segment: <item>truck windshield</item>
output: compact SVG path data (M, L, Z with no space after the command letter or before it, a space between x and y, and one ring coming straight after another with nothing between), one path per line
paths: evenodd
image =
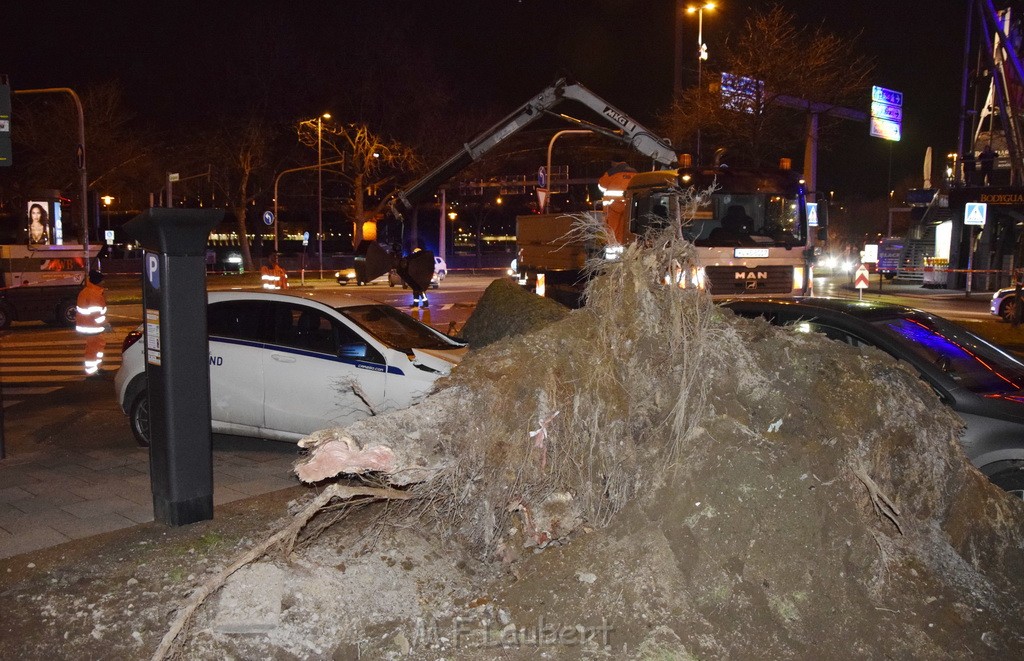
M744 246L794 246L803 244L803 232L800 217L800 201L798 197L764 193L744 194L717 193L712 196L710 209L698 211L692 225L691 234L695 244L699 246L721 247Z
M804 246L806 239L804 201L801 188L779 178L744 176L720 173L713 176L701 176L692 182L697 191L714 187L710 203L698 210L685 232L688 238L697 246L714 247L787 247ZM652 190L647 194L634 196L631 201L632 233L638 234L657 226L668 216L677 212L679 191L666 188L659 190Z

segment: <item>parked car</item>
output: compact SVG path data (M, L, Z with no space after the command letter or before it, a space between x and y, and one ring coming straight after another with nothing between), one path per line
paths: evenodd
M389 285L393 287L401 280L399 279L392 283L392 273L396 279L397 275L393 269L386 274L380 276L369 282L358 282L355 268L345 268L335 272L335 278L339 285L345 286L351 283L361 286L373 282L383 281L381 280L386 277Z
M207 313L212 424L215 433L294 441L319 429L349 424L370 415L408 407L423 398L438 377L448 374L466 351L466 346L389 306L322 289L316 293L290 294L249 291L209 292ZM141 326L124 341L121 366L115 377L115 393L139 444L149 445L149 404Z
M1015 287L1008 287L1000 289L993 293L990 308L990 312L1008 322L1012 321L1015 314L1018 301Z
M876 347L911 366L967 424L962 442L967 456L994 484L1024 499L1024 363L976 335L940 317L920 310L882 303L831 298L761 299L728 299L721 304L744 317L763 317L775 325L796 326L801 330L820 332L832 339L856 346L867 345Z
M436 256L434 258L434 272L431 278L430 284L432 288L439 288L440 284L445 278L447 274L447 266L445 260ZM340 270L335 273L335 277L338 283L343 286L353 282L359 285L370 284L366 282L358 282L354 267ZM408 287L402 280L395 269L390 269L386 275L387 281L390 287L394 287L400 285L404 288ZM381 276L373 281L375 282L386 276Z

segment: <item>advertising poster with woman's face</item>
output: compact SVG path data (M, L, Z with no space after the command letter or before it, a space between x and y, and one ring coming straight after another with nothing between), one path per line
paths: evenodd
M28 226L28 245L46 245L50 243L50 222L47 202L43 201L30 201L27 208Z

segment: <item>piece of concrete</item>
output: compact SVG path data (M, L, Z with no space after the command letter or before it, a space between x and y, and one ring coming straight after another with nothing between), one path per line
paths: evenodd
M221 633L240 634L269 633L280 624L281 606L284 587L284 575L280 568L271 563L264 562L246 566L234 573L220 592L218 609L213 625L214 630Z

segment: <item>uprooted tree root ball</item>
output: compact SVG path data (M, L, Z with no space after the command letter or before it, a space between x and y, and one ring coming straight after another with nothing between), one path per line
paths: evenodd
M704 292L660 284L693 267L692 252L676 227L625 248L621 260L592 280L585 308L471 352L431 396L412 408L313 435L296 473L320 487L359 474L376 489L400 489L401 497L382 508L372 531L320 526L292 556L294 586L314 575L336 589L317 598L308 587L289 602L295 634L243 640L211 631L209 612L181 642L188 657L255 652L273 646L300 657L354 650L364 658L548 658L605 656L619 658L1021 657L1021 588L1024 581L1024 508L970 467L958 443L961 423L914 374L883 353L738 318L714 306ZM476 315L522 317L526 298L494 295ZM387 559L424 545L431 548L396 576ZM323 496L298 516L304 523L332 500ZM340 599L334 592L359 589L368 601ZM378 572L351 569L379 555ZM378 575L390 577L369 589L362 582ZM384 607L389 594L404 595L402 603ZM325 630L325 619L346 623Z

